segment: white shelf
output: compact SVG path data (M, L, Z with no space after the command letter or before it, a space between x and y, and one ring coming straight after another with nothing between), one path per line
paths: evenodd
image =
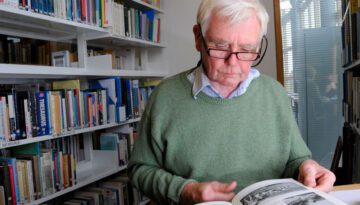
M356 124L355 123L351 123L350 125L353 130L357 132L357 134L359 134L360 136L360 129L356 127Z
M59 135L50 135L40 136L32 138L7 142L3 143L0 143L0 149L8 148L18 146L24 145L32 143L61 138L69 136L74 135L91 132L99 130L104 129L110 128L123 125L132 123L140 121L140 117L135 119L129 120L125 122L119 123L111 123L106 125L102 125L88 128L78 129L70 131L67 131L66 133Z
M94 182L121 171L126 169L126 166L121 167L115 166L117 167L98 167L94 169L87 170L83 172L78 174L77 179L77 184L60 191L54 193L49 196L36 200L30 203L27 204L31 205L35 205L40 204L60 196L90 184Z
M150 203L150 199L146 199L148 200L145 200L139 203L139 205L145 205L149 203Z
M77 38L76 37L77 34L82 33L87 35L91 35L104 33L108 33L107 29L96 26L86 24L46 15L23 10L11 7L0 5L0 22L1 26L0 31L3 34L10 35L47 40L65 40Z
M60 67L45 66L31 65L9 64L0 64L0 79L17 79L21 78L32 79L51 79L68 78L91 77L109 77L113 76L130 77L164 77L168 75L168 72L154 71L126 70L102 70L88 69L82 68Z
M357 60L348 65L344 67L345 70L349 70L359 66L360 64L360 59Z
M140 0L131 0L134 2L138 4L143 6L144 7L151 9L153 9L155 11L159 13L165 13L165 11L163 9L159 8L147 3Z
M166 46L162 43L158 43L141 39L133 38L125 36L116 35L109 33L105 33L103 34L92 37L88 37L87 39L89 44L98 45L102 47L105 45L118 46L129 46L148 47L158 47L162 48Z

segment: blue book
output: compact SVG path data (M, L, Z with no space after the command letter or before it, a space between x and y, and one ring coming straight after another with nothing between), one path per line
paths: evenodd
M49 15L49 9L48 8L49 4L49 0L43 0L43 13L47 15Z
M17 175L17 171L16 158L12 158L0 157L0 162L4 162L8 164L9 165L11 165L13 169L14 185L16 197L17 204L20 204L20 193L18 179Z
M140 107L139 90L139 80L132 80L132 89L133 105L133 112L134 118L139 117L140 117Z
M47 119L46 117L47 123L47 131L46 135L49 135L53 133L52 114L50 110L51 110L50 97L50 92L48 91L44 91L46 96L46 113Z
M49 15L54 16L54 0L47 0L49 1L49 5L48 9L49 11Z
M38 0L38 5L37 3L38 8L37 6L38 10L38 13L44 13L44 5L43 5L45 0Z
M39 126L38 136L48 135L49 133L49 128L48 121L49 123L48 114L48 109L47 105L48 105L47 101L46 92L45 91L41 91L36 93L37 109L38 120Z
M125 85L124 88L124 92L126 103L126 118L128 119L132 119L134 117L133 112L133 99L132 84L132 80L128 79L125 79L124 81Z
M107 100L108 106L107 104L108 110L108 118L110 122L120 122L119 112L121 104L122 104L121 97L121 82L120 77L112 77L114 78L99 79L95 80L91 80L89 83L89 89L107 89Z
M96 25L100 27L101 25L101 19L100 4L100 0L95 0L95 9L96 21Z
M117 149L117 144L119 140L118 139L118 134L114 133L101 133L100 138L100 150L111 150L116 151Z
M74 91L74 95L72 95L73 103L74 120L74 128L79 128L81 127L79 123L79 119L78 115L79 117L78 112L79 112L78 109L77 96L76 98L75 89Z
M147 10L142 12L145 13L147 17L149 22L149 26L148 37L150 41L153 41L153 26L154 22L155 12L154 10Z
M37 0L31 0L31 11L34 12L38 12L37 5Z
M116 106L116 116L117 122L120 122L120 109L123 102L122 102L121 98L122 94L121 95L122 90L121 83L121 79L119 78L115 78L116 92L117 99Z
M81 7L80 0L76 0L76 12L75 10L76 14L76 19L74 19L78 22L81 22Z
M83 100L84 116L83 114L84 118L83 120L84 122L84 127L89 127L88 111L88 103L87 99L88 95L88 91L83 91Z

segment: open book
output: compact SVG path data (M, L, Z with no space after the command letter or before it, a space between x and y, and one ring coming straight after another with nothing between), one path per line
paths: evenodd
M345 203L326 193L307 187L296 181L292 179L276 179L274 180L267 180L255 183L245 188L235 195L231 203L229 202L216 201L212 202L205 202L196 205L298 205L302 204L311 205L346 205Z

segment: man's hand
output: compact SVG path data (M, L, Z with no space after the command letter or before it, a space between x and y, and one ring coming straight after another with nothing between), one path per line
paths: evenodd
M230 201L235 195L236 194L232 191L236 188L237 185L235 181L228 184L226 184L214 181L215 182L207 182L201 183L193 182L186 184L181 194L180 203L183 204L191 204L209 201Z
M299 171L299 175L298 180L306 186L318 189L319 190L326 192L330 192L333 188L336 178L334 174L332 172L325 168L321 166L316 162L312 160L305 160L300 166Z

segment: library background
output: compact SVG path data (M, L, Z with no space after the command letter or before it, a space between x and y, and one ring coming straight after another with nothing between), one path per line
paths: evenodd
M127 164L138 129L138 124L149 96L161 79L175 72L167 67L169 63L181 61L183 56L192 57L191 61L181 62L183 69L189 68L186 62L194 66L198 59L191 37L190 41L180 34L187 32L191 35L191 29L180 32L183 22L194 23L196 9L200 1L187 1L151 0L0 0L0 204L12 205L21 204L118 204L125 205L149 204L150 200L132 187L126 174ZM335 171L340 183L354 183L360 181L359 143L360 87L359 79L360 33L356 28L360 23L360 3L356 0L322 0L274 0L275 15L280 16L283 65L283 83L289 94L300 129L316 160ZM164 22L176 19L178 14L165 12L164 8L180 9L184 7L195 14L181 17L171 28ZM194 52L183 51L179 44L187 44ZM316 96L327 92L328 96ZM180 57L174 52L183 52ZM174 50L163 51L174 46ZM327 79L333 83L328 86Z
M103 0L41 0L1 0L0 5L0 82L0 204L147 204L149 200L130 185L126 173L127 164L137 131L137 125L149 96L158 83L168 73L152 68L159 64L156 57L163 47L161 29L164 12L162 0L127 0L123 1Z

